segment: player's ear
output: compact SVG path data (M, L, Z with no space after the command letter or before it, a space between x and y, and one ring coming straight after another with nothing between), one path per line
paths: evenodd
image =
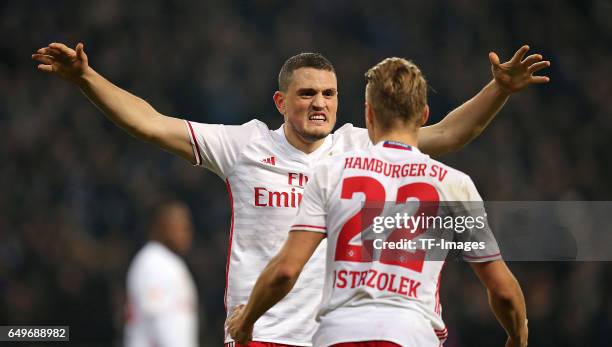
M364 106L365 106L365 112L364 110L366 126L369 138L373 144L375 140L374 137L374 125L373 120L374 122L374 116L370 105L366 102Z
M282 91L276 91L273 96L273 99L276 107L279 112L280 113L284 115L285 113L285 103L284 105L285 97Z
M365 116L366 126L367 128L371 128L373 126L374 122L374 116L373 111L371 107L371 105L366 102L365 103Z
M429 111L430 113L429 106L427 105L425 105L421 119L421 121L420 126L424 126L426 123L429 117Z

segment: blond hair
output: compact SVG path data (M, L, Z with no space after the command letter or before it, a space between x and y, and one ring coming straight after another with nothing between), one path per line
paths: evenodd
M427 82L418 67L411 61L401 58L394 57L385 59L367 71L365 75L367 83L367 101L373 109L376 118L384 129L388 129L398 122L405 124L414 121L420 117L427 103Z

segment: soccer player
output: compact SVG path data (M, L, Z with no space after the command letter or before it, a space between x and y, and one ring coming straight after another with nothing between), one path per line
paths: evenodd
M198 346L198 307L197 291L191 275L182 257L190 248L193 232L191 213L186 205L177 201L171 201L163 204L157 208L152 222L149 241L135 256L129 268L127 278L127 301L124 340L126 347L141 347L151 346L166 347L175 346L194 347Z
M332 64L320 54L305 53L289 58L282 67L279 76L279 90L274 93L273 99L285 122L279 129L271 130L262 122L254 120L241 125L202 124L162 115L144 100L116 86L97 73L90 65L82 43L72 49L60 43L53 43L32 55L40 71L53 74L72 82L112 121L135 137L150 142L216 174L226 182L232 208L232 217L226 274L225 305L228 310L246 301L258 275L283 244L307 183L315 164L333 154L371 146L366 130L346 124L333 133L338 105L338 94L336 76ZM459 149L479 134L489 123L512 94L530 85L548 82L548 77L532 75L550 64L537 53L524 57L529 48L523 45L511 60L502 64L496 54L491 52L489 57L494 78L474 97L453 111L437 124L423 128L419 134L420 148L425 154L438 155ZM254 332L254 340L261 343L309 346L316 327L314 319L322 290L324 263L322 248L312 258L303 271L291 294L259 320ZM225 343L233 342L226 333Z
M438 210L445 201L456 202L448 206L453 216L477 218L479 209L467 205L469 201L482 201L469 176L432 159L418 149L418 131L430 115L426 98L427 84L416 65L401 58L387 58L367 72L366 102L365 109L368 134L375 146L337 155L316 168L308 186L287 240L281 250L269 263L257 281L246 306L239 306L227 321L230 334L238 343L247 343L252 337L253 326L259 317L284 297L296 282L304 266L322 241L327 238L327 260L323 298L317 318L320 324L313 340L313 346L359 347L400 346L438 347L447 338L447 331L442 319L438 293L443 258L426 261L429 252L437 250L414 246L419 251L381 246L383 242L413 241L423 237L424 229L416 230L421 224L412 224L414 234L406 229L395 229L392 222L382 242L367 245L366 230L383 210L382 204L386 201L400 204L417 199L419 208L413 215L438 215ZM501 258L497 245L489 229L483 224L482 228L462 233L462 239L483 243L481 248L462 251L463 259L469 262L488 291L491 307L508 334L507 346L527 346L527 329L524 299L519 285ZM377 256L374 249L380 250Z

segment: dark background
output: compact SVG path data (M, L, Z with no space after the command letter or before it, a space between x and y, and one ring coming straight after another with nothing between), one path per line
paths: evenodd
M202 345L220 345L222 337L224 276L230 211L223 182L217 176L130 137L109 122L70 83L38 73L29 55L54 40L73 47L82 40L92 66L111 81L147 100L162 113L208 123L239 124L256 117L275 129L283 122L272 103L278 70L287 57L303 51L320 51L335 64L339 80L340 102L338 125L350 122L363 127L364 71L388 55L411 58L421 67L434 91L429 96L433 123L479 91L491 78L487 54L494 49L505 62L525 42L552 62L549 85L535 86L514 96L482 136L457 153L440 158L444 162L471 175L485 200L611 200L612 104L612 1L291 1L269 0L247 1L57 1L4 1L0 2L0 307L0 324L70 324L75 346L120 345L125 274L130 258L144 242L152 206L170 195L186 201L193 210L198 237L188 260L199 288ZM525 291L530 327L530 346L612 346L612 267L607 263L514 263L510 264ZM487 307L486 294L466 264L450 264L444 271L442 286L445 319L449 327L448 346L501 346L506 336Z

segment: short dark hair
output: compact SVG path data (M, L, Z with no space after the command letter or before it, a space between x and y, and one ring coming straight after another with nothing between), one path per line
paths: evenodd
M394 57L385 59L367 71L365 75L367 83L367 93L368 101L374 111L376 117L384 129L389 129L398 121L404 123L414 121L416 117L420 116L427 104L427 82L418 67L411 61L401 58Z
M281 69L278 78L278 86L280 91L286 92L290 83L291 76L295 70L306 67L329 71L335 73L335 69L330 61L322 55L318 53L300 53L286 60Z

